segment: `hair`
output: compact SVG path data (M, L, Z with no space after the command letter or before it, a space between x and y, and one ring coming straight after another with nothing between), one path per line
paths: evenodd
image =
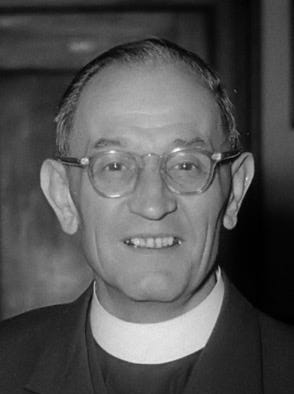
M236 128L236 124L232 109L232 104L225 89L222 84L219 77L212 70L198 55L183 48L174 43L164 39L154 38L150 38L116 46L98 56L79 71L65 92L60 103L55 120L57 124L57 132L56 136L57 154L64 157L70 153L70 139L75 112L82 92L87 83L96 75L106 67L116 64L126 64L130 65L139 64L145 65L149 62L164 64L173 64L180 63L197 76L213 95L219 107L222 121L222 127L232 150L238 149L240 146L239 134Z

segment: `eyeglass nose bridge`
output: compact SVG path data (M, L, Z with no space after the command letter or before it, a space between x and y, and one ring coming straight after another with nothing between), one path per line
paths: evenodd
M150 159L151 158L153 157L157 159L155 167L154 166L155 171L159 171L160 176L161 180L165 187L169 189L170 191L178 193L174 189L170 187L169 183L167 182L167 178L168 176L166 172L165 167L166 156L163 154L162 155L151 152L150 152L140 156L140 160L137 173L136 180L134 184L133 189L132 191L136 190L140 181L141 176L142 172L146 169L146 158Z
M157 163L158 161L160 166L161 166L162 160L164 157L164 155L157 154L152 152L150 152L140 156L142 163L144 163L142 166L144 169L145 165L145 160L147 158L156 157L157 159Z

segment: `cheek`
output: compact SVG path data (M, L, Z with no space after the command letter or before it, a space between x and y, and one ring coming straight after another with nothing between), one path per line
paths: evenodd
M191 199L189 206L184 208L191 232L190 242L192 243L191 253L198 256L198 261L201 260L203 264L207 263L207 259L211 259L211 254L215 254L215 250L217 247L218 239L218 235L226 205L226 193L224 193L218 180L215 180L214 184L205 193Z
M77 208L80 215L81 226L81 230L94 231L97 226L100 226L103 230L107 225L107 217L111 214L112 210L113 200L101 197L93 188L90 182L85 170L80 177L76 177L73 185L73 191Z
M81 206L81 232L85 233L85 237L88 239L90 244L95 244L96 248L101 242L102 246L108 239L110 243L114 230L114 225L115 221L114 208L113 208L110 200L99 201L99 197L93 199L89 198L84 199L84 202Z
M188 208L185 209L187 221L195 236L199 237L204 237L209 232L213 232L213 229L216 228L217 224L221 219L226 205L224 199L220 198L211 198L212 196L204 194L193 198L195 198L194 204L190 204Z
M75 194L78 200L77 207L80 218L80 224L79 229L82 241L84 252L91 266L98 266L101 264L99 256L101 245L107 247L111 242L111 238L113 234L113 223L115 223L115 216L114 214L116 201L99 196L93 189L87 178L86 173L80 184L79 195Z

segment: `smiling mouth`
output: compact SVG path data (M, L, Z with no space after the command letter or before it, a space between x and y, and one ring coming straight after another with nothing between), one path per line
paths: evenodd
M132 247L136 248L153 249L158 249L169 248L175 246L181 245L182 241L177 237L173 236L167 236L165 237L135 237L129 238L123 241L126 245Z

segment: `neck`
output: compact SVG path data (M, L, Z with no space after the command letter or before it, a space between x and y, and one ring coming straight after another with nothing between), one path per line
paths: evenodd
M212 273L202 285L193 292L179 298L179 299L168 302L140 301L131 298L117 290L108 286L98 278L96 280L96 294L102 306L111 314L123 320L135 323L156 323L168 320L187 312L197 306L206 298L213 288L216 282L215 273Z

